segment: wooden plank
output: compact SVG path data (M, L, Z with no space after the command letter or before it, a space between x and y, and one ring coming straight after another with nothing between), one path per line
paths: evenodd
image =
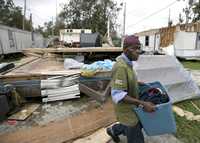
M103 128L101 129L100 129L94 133L89 136L75 140L75 141L72 142L74 143L106 143L111 140L111 138L108 134L107 136L106 129L107 128Z
M49 76L54 75L66 75L64 76L77 75L75 74L79 75L81 73L80 69L76 69L78 70L69 70L55 71L57 70L53 71L41 71L37 72L37 71L32 72L32 73L36 74L47 75L51 75Z
M92 47L88 48L31 48L25 49L22 51L27 52L41 52L41 53L43 52L46 53L44 52L49 53L77 53L84 52L88 53L95 52L121 52L124 50L120 47Z
M3 80L21 79L25 80L26 79L46 79L47 76L62 75L68 76L73 75L80 74L80 70L67 70L63 71L52 71L38 72L22 73L18 74L14 73L7 75L0 75L0 79Z
M3 82L15 81L22 80L33 80L42 79L46 79L47 76L38 74L14 74L12 75L0 75L0 80Z
M21 111L18 112L10 116L8 119L11 119L18 120L22 121L28 118L40 105L41 104L28 104L24 106Z
M42 58L44 56L41 54L28 52L24 52L23 51L24 55L28 56L32 56Z

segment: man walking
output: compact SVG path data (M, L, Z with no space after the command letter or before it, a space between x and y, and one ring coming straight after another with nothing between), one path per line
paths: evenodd
M140 43L138 37L137 37L133 35L131 36L127 36L124 41L123 48L123 53L118 57L117 57L115 65L113 66L112 73L112 80L111 85L112 89L111 93L113 102L115 103L115 108L117 119L120 122L116 124L109 128L107 128L107 132L112 138L114 142L119 143L120 141L119 135L124 134L127 138L128 143L144 143L144 137L141 130L142 128L140 123L135 113L134 111L133 113L133 108L137 106L143 106L144 110L147 112L151 112L155 111L155 107L153 103L149 102L145 102L138 99L138 83L137 79L136 74L133 68L135 64L139 57L140 49Z

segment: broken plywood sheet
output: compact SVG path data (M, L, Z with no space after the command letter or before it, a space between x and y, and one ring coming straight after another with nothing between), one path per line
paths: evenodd
M21 68L16 69L13 71L7 74L7 75L24 74L35 74L35 73L39 74L44 71L63 71L64 69L63 61L58 60L53 58L54 59L48 58L38 58L38 59L30 63L20 67Z
M18 112L10 116L8 119L21 120L22 121L28 118L40 105L41 104L28 104L24 106L21 111Z
M112 104L110 100L109 102L105 103L101 108L91 109L91 110L72 117L69 117L61 121L53 122L50 123L44 126L35 126L31 128L27 129L21 129L15 132L9 133L7 133L0 135L0 142L3 143L55 143L59 143L66 142L94 131L100 128L105 127L117 121L114 113L114 109Z
M103 129L100 129L94 133L89 136L85 137L86 138L81 138L77 140L76 140L72 143L106 143L111 140L111 138L106 132L106 128L101 128Z

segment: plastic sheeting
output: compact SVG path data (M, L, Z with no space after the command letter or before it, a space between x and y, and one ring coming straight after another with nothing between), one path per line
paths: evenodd
M84 64L77 61L71 58L66 58L64 61L64 68L67 69L80 69Z
M99 71L108 71L112 70L112 68L113 64L115 63L110 60L105 60L103 61L98 61L88 65L89 64L85 64L82 68L82 70Z
M173 103L178 102L189 99L196 98L200 97L200 91L197 84L193 81L192 77L190 72L186 71L182 65L175 57L166 55L141 55L138 61L138 65L136 68L137 73L139 82L140 81L147 82L160 81L165 87L168 91L168 93Z

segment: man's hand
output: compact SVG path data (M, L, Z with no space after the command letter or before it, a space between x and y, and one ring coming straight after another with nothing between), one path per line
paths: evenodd
M148 112L154 112L156 108L156 107L153 103L149 102L143 102L143 104L142 104L145 111Z
M138 81L138 84L141 85L145 84L146 83L142 81Z

